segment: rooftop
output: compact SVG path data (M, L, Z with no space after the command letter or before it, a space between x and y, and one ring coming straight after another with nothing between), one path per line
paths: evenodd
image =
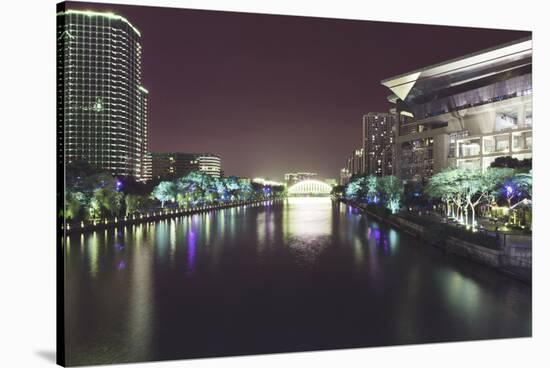
M93 16L99 16L106 17L110 19L120 20L126 23L141 37L141 32L135 27L125 18L119 15L109 12L99 12L88 10L83 11L79 10L68 9L57 13L57 15L72 14L78 14L92 17Z
M531 65L532 51L532 41L530 36L521 39L446 61L382 80L381 84L388 88L398 97L404 101L413 97L444 88L455 86L499 73Z

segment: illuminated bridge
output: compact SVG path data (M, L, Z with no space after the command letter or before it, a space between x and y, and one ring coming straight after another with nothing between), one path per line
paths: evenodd
M295 184L288 188L288 196L328 196L332 190L332 186L328 184L321 181L315 180L305 180Z

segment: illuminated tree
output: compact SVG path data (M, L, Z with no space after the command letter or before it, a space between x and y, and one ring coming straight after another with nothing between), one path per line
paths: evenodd
M367 201L367 202L372 203L376 203L378 199L378 179L376 176L370 175L365 177L363 181L360 183L365 186L364 192L366 193Z
M126 216L127 216L135 212L140 212L146 210L149 205L149 200L147 196L134 194L127 194L124 199L125 204Z
M164 203L168 201L173 201L176 199L177 191L177 186L174 182L170 181L162 181L153 189L152 196L161 202L161 207L164 207Z
M359 180L359 178L354 178L346 185L345 192L345 197L348 199L357 200L360 198L360 194L361 186Z
M243 182L239 183L239 188L238 193L239 199L244 200L249 200L252 198L253 194L253 189L251 184L247 182Z
M484 203L490 206L494 204L495 190L513 173L513 169L501 168L488 168L485 173L480 170L448 169L434 175L427 186L426 191L430 197L440 199L447 204L447 216L455 215L454 210L454 206L456 206L456 216L459 221L467 225L475 226L476 222L475 216L477 206ZM471 220L467 217L471 211Z
M230 176L232 177L225 178L224 180L226 191L226 195L232 200L236 198L239 198L239 195L241 190L241 186L238 181L238 179L234 176Z
M95 190L91 199L89 207L89 213L90 217L95 218L111 216L115 216L119 214L122 204L123 194L111 188L100 188Z
M403 182L394 176L386 176L379 179L379 184L381 191L381 195L385 202L387 208L394 214L398 212L401 207L401 202L403 197L404 189Z
M63 213L66 220L73 220L78 218L80 214L81 210L85 205L85 199L84 195L80 192L67 192L65 195L65 204Z
M454 175L454 170L450 169L446 169L436 174L431 177L425 191L430 198L434 199L438 199L445 203L446 207L446 213L447 217L454 217L455 215L454 203L453 199L457 191Z
M530 199L532 196L532 172L530 171L527 173L517 173L514 175L509 177L504 184L502 191L504 197L510 209L512 207L514 202L518 202L520 198L525 199L525 198Z

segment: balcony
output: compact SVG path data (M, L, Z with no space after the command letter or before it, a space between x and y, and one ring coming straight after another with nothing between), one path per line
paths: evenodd
M515 152L524 151L528 151L532 150L532 132L530 129L529 131L517 132L512 133L512 151Z
M510 149L510 143L509 134L503 134L497 135L487 136L483 137L483 154L509 153Z

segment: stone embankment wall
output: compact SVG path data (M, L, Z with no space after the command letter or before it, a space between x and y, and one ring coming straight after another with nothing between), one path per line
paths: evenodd
M492 249L485 246L468 242L458 238L449 236L434 244L448 253L460 256L481 264L504 271L524 281L530 281L530 277L524 275L531 275L532 263L532 254L531 237L527 235L507 235L502 237L500 249ZM343 202L361 210L371 217L389 224L413 236L426 240L428 239L427 229L423 226L399 216L391 215L386 217L370 210L366 206Z

